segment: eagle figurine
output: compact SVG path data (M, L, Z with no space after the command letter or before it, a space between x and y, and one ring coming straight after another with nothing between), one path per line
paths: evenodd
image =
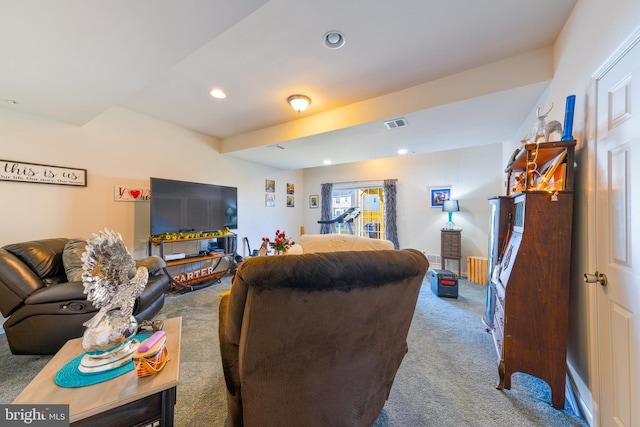
M83 324L87 327L83 336L83 348L87 351L103 351L118 345L136 332L137 324L133 311L136 299L143 292L148 280L148 269L142 266L136 269L136 263L126 247L120 234L106 228L94 235L92 239L87 240L86 251L82 254L83 268L82 279L86 296L99 311L95 316Z

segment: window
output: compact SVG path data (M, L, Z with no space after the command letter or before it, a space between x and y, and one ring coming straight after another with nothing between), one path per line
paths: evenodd
M385 239L384 216L383 189L382 185L374 185L365 187L334 188L332 194L332 213L334 218L342 214L348 209L352 207L356 207L360 208L360 214L353 222L354 235L378 239ZM349 230L346 224L335 223L336 233L345 234L349 234Z

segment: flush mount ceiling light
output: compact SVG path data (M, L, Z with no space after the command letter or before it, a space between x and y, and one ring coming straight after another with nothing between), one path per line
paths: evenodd
M326 47L332 49L337 49L341 47L345 44L345 37L341 32L337 31L328 31L323 37L323 42Z
M292 95L287 98L287 102L291 105L293 109L299 113L307 109L307 108L311 102L310 98L304 95Z

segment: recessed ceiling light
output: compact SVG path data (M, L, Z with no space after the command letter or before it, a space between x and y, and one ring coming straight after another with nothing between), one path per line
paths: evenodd
M226 94L220 89L214 89L210 91L211 96L212 96L215 98L222 99L226 98Z
M396 152L400 155L402 155L407 154L408 150L406 149L400 149Z
M324 163L326 165L327 165L331 164L331 160L324 160L323 164Z
M328 31L323 37L323 42L325 46L331 49L337 49L341 47L345 44L345 37L341 32L337 31Z

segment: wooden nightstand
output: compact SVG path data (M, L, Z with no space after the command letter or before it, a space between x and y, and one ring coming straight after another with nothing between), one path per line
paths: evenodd
M461 230L451 230L441 229L441 249L442 269L446 271L446 259L455 259L458 263L458 277L460 277L461 269Z

